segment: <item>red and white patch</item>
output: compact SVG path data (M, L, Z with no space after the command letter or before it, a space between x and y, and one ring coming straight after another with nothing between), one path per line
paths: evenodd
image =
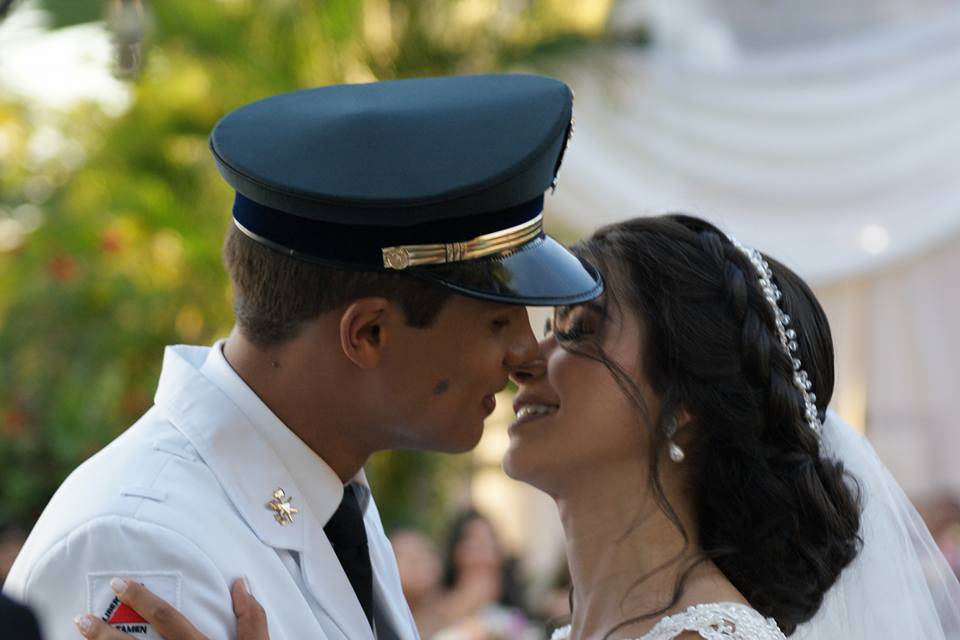
M110 625L129 624L147 624L146 620L130 607L115 597L106 611L103 615L102 619Z
M123 576L143 584L155 594L180 609L180 597L181 577L179 573L165 572L120 572L88 574L88 590L89 610L96 613L112 627L140 640L162 640L149 623L137 612L119 600L110 587L110 582L114 577Z

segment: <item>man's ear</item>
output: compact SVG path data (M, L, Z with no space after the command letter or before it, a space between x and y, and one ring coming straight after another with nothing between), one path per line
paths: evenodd
M339 330L341 347L345 355L358 366L365 369L376 367L380 361L383 347L387 340L389 331L384 328L388 323L388 317L393 310L393 306L387 299L380 297L368 297L356 300L348 305L341 315Z

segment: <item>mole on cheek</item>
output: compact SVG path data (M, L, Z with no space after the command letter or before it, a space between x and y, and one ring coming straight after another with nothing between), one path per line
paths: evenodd
M434 391L434 395L441 395L447 392L449 388L449 380L442 380L435 386Z

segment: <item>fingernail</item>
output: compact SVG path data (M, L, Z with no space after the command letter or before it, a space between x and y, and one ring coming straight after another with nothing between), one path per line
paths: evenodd
M252 593L250 587L249 582L246 576L242 576L241 579L245 590L248 595L252 595Z
M93 623L92 618L88 615L79 615L74 618L74 622L77 627L82 634L85 636L90 629Z
M126 591L128 587L128 583L125 579L119 578L113 578L110 582L111 589L118 595L122 595Z

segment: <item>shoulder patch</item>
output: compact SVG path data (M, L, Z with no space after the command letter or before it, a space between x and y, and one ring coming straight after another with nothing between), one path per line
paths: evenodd
M120 601L115 595L110 587L110 581L115 577L127 577L143 584L154 593L179 610L181 603L181 574L177 572L130 572L116 571L107 573L103 572L92 573L87 575L88 599L88 611L99 616L112 627L139 640L163 640L161 636L154 631L149 623L135 611Z

